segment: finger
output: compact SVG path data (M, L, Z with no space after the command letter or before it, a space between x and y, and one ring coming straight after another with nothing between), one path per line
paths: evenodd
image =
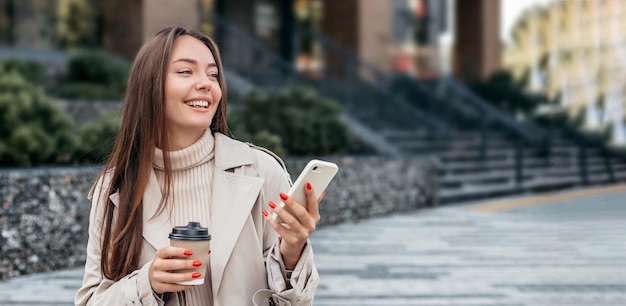
M285 209L289 206L288 205L285 200L283 203L284 207L277 204L272 201L271 200L268 204L269 208L275 213L276 213L281 220L280 224L288 224L299 223L295 216L290 213L288 209ZM302 206L301 209L303 209Z
M324 190L318 198L317 200L318 204L325 198L326 194L326 190Z
M188 289L190 285L183 285L179 284L179 283L193 280L204 276L204 273L194 272L189 272L179 273L163 271L157 271L153 276L151 284L155 292L159 293L168 292L175 292L183 290Z
M305 240L309 236L302 233L306 231L295 218L290 214L285 212L285 210L278 206L276 206L277 213L282 219L281 223L278 223L273 220L271 215L265 210L263 210L263 214L266 220L270 225L278 234L284 241L288 241L290 243L295 243L298 241Z
M291 198L285 197L285 195L281 193L281 197L285 202L285 207L278 207L272 202L269 203L270 208L274 210L282 219L282 221L279 225L280 227L276 229L284 240L292 244L303 243L315 229L316 223L306 210ZM290 212L286 209L289 205L300 206L296 208L296 207Z
M187 285L176 284L180 282L192 280L201 277L205 273L191 272L187 272L190 269L200 267L204 264L201 261L178 257L173 257L181 254L181 250L184 255L189 254L184 248L166 247L157 251L158 256L156 256L151 265L150 270L150 283L155 292L159 293L180 291L189 287ZM185 272L176 272L184 269Z
M315 227L316 222L315 220L308 210L301 205L301 203L296 202L293 198L281 192L280 195L281 199L285 205L283 211L287 213L291 212L291 215L296 219L299 224L293 224L287 220L284 221L291 226L302 226L306 227L309 232ZM303 203L308 205L312 204L316 206L312 209L317 211L317 203L311 203L315 202L314 197L315 197L312 188L308 189L304 186L307 199L307 203Z
M315 198L315 191L312 186L310 182L306 183L304 188L306 196L307 202L307 209L308 213L313 220L314 220L314 225L318 223L320 219L319 208L319 203L318 199Z
M279 235L279 236L283 238L289 235L291 235L289 232L289 228L286 227L274 221L271 215L268 211L264 209L263 212L264 217L266 220L270 225ZM270 207L273 207L274 203L270 201ZM282 218L283 218L277 211L276 213ZM289 216L284 216L287 217L291 217ZM284 218L283 221L284 223Z
M193 255L192 251L185 248L176 247L172 246L167 246L157 251L156 256L156 257L165 259L170 258L187 258Z
M194 268L194 264L198 264L202 265L202 262L183 259L155 259L153 263L153 269L156 273L156 271L162 271L171 272L181 270L191 269Z

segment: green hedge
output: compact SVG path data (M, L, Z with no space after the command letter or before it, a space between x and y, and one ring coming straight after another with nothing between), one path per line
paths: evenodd
M59 91L58 96L66 98L90 99L99 100L121 100L124 92L130 68L129 64L103 51L83 51L74 55L70 60L68 64L68 71L65 79Z
M4 73L10 73L12 72L20 75L29 82L33 84L43 86L46 80L46 73L45 69L43 65L37 62L27 60L12 58L8 58L6 59L0 59L0 70Z
M80 135L80 143L75 152L74 156L74 160L78 162L89 163L102 163L106 161L113 147L116 135L117 135L120 125L120 121L119 114L115 113L108 113L95 120L87 123L81 128Z
M111 89L109 86L95 83L83 82L76 82L74 83L68 83L61 86L58 91L57 95L61 97L73 99L90 100L121 100L123 94L118 90Z
M34 85L25 80L20 74L13 72L0 74L0 166L29 166L39 164L69 162L77 142L73 120L61 110L49 99L45 95L42 88Z
M247 96L240 107L232 111L229 117L229 123L233 136L239 139L267 147L282 155L326 155L343 153L348 150L351 141L348 133L348 129L340 118L341 110L340 104L335 101L321 97L314 90L303 88L290 88L282 91L263 92L255 91Z

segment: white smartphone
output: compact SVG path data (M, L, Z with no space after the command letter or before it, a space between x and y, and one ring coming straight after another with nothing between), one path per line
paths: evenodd
M301 205L306 207L306 195L304 189L307 182L310 182L315 193L317 199L330 183L338 171L338 167L335 163L314 159L307 164L291 187L287 194L291 198ZM274 212L272 215L273 220L279 223L282 222L281 218ZM284 203L280 201L279 205L284 208Z

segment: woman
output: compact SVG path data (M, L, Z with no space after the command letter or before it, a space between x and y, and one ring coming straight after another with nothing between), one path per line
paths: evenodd
M122 107L122 122L111 157L89 196L92 202L84 282L76 295L76 305L300 305L311 305L319 278L313 262L313 255L308 239L320 218L318 208L319 202L309 184L306 188L308 211L283 193L289 188L290 182L281 160L269 152L226 137L226 86L218 50L211 39L197 32L178 27L164 29L142 47L134 61ZM190 255L190 250L169 246L168 234L174 226L185 225L190 221L199 221L212 235L210 257L203 285L188 286L175 283L195 279L202 275L176 271L193 268L203 263L179 258ZM268 211L274 211L284 220L282 224L274 223ZM293 215L276 204L280 201L293 210Z

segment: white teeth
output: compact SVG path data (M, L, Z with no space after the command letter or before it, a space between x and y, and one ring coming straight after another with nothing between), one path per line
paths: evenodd
M195 100L191 101L188 101L184 103L192 107L201 107L206 108L209 106L209 102L208 101L200 100Z

